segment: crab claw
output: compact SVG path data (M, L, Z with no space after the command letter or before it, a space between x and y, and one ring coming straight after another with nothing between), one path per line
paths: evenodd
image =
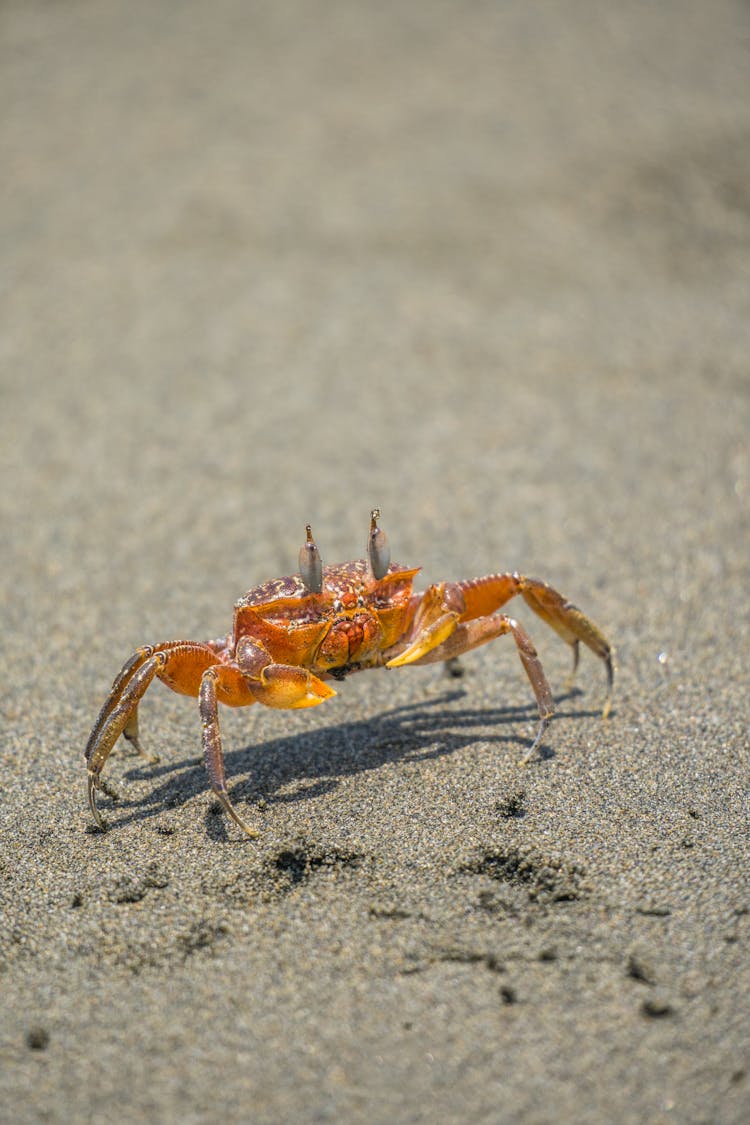
M306 670L295 666L278 664L270 664L263 669L259 680L249 682L250 690L258 701L272 708L285 709L291 708L295 709L316 706L337 693L323 681Z
M311 675L305 696L290 706L294 709L316 706L337 694L335 690L327 685L326 683L315 676Z
M387 662L385 666L391 668L407 665L416 661L434 649L450 636L455 631L457 623L457 615L453 613L447 613L422 631L410 646L401 653Z
M423 595L415 616L411 643L400 653L395 656L386 663L387 668L398 667L416 662L433 651L454 633L465 607L463 595L459 588L446 583L442 583L429 588Z

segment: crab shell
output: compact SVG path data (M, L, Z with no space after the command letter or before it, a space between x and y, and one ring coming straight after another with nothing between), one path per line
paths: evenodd
M406 568L393 563L383 578L375 579L368 560L359 560L322 568L322 591L312 594L299 574L271 580L252 589L236 602L232 640L234 648L241 637L250 637L264 645L277 661L305 667L317 674L345 675L347 671L383 663L382 654L396 644L408 628L414 615L413 580L421 568Z

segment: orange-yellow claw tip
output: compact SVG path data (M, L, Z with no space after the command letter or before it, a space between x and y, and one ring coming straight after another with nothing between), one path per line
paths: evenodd
M315 676L311 676L306 693L303 697L291 705L292 709L297 709L316 706L324 702L338 693L326 683Z
M386 663L386 668L393 668L407 665L415 662L435 649L455 631L458 618L458 613L447 613L432 623L409 647Z
M318 695L322 700L333 696L337 693L327 682L312 674L310 674L308 685L308 692Z
M297 701L288 705L289 709L301 709L316 706L326 701L327 699L336 694L336 692L331 690L325 695L316 694L311 692Z

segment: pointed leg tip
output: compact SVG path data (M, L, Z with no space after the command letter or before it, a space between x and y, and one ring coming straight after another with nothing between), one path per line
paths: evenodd
M88 803L97 828L101 832L107 831L107 825L100 813L96 803L96 791L98 784L98 777L93 772L89 772L88 777Z
M124 738L137 753L145 761L152 764L160 761L159 755L150 753L144 749L137 734L129 733L126 728L123 732Z
M580 657L580 641L576 638L571 645L573 652L572 666L570 675L573 677L578 669Z
M536 736L528 750L518 762L518 766L526 766L532 758L540 744L546 730L550 722L554 715L554 711L549 714L541 717L539 726Z
M610 648L605 657L605 664L607 676L607 680L608 688L611 694L614 681L614 671L613 652Z
M612 705L614 678L614 669L611 652L609 653L606 660L607 680L607 695L602 714L602 718L606 720L609 717Z
M248 839L254 840L259 838L261 834L257 828L248 824L239 816L232 816L232 818L237 825Z
M261 835L260 830L249 824L241 817L234 807L227 793L215 790L214 791L224 809L228 815L234 822L245 834L249 839L256 839Z

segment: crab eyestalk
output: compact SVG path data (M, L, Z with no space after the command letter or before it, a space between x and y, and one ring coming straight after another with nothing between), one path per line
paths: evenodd
M377 527L377 521L380 517L380 510L376 508L371 511L370 526L368 542L368 557L370 568L376 580L383 578L388 571L390 563L390 549L386 534Z
M299 567L301 576L306 589L311 593L319 594L322 590L322 563L319 551L314 541L310 524L306 526L306 541L299 553Z

